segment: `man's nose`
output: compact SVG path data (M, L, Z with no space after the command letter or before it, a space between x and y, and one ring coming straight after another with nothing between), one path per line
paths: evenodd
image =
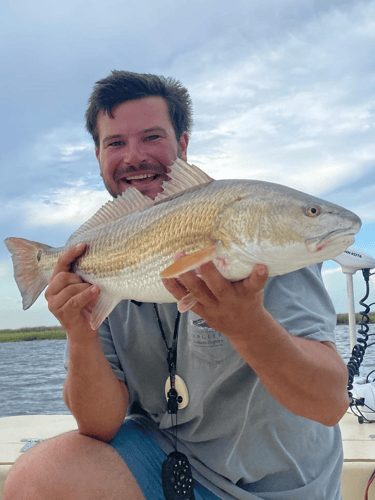
M127 165L132 165L136 166L141 163L147 160L147 155L142 145L137 142L129 142L126 147L124 153L124 163Z

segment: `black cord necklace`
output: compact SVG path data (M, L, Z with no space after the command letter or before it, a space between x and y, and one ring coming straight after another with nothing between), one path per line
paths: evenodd
M176 317L171 348L169 347L156 304L152 304L158 324L161 333L168 352L167 356L170 384L170 388L167 394L167 408L168 414L171 414L172 424L175 440L175 451L171 452L163 463L162 468L162 484L164 495L166 500L195 500L193 488L193 479L190 464L186 455L177 451L177 415L179 403L181 403L182 398L178 393L176 389L177 346L180 318L181 315L179 311ZM175 416L175 425L173 422L173 416Z

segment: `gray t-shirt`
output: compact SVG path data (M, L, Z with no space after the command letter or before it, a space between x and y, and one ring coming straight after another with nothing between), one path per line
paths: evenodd
M178 412L178 449L188 455L197 479L222 499L265 500L339 500L342 459L342 447L339 426L330 428L310 420L293 415L270 395L252 369L241 358L224 335L211 329L193 311L181 315L178 343L177 373L186 383L189 394L189 405ZM135 402L145 410L150 417L139 417L153 432L156 440L168 454L172 449L171 416L166 413L165 383L168 377L167 350L156 319L152 304L144 303L140 306L124 300L112 312L99 329L101 343L105 354L117 378L126 382L130 395L130 405ZM315 265L296 272L269 279L265 287L264 300L266 308L291 334L308 339L334 342L335 312L321 278L321 265ZM175 304L157 305L169 346L171 345L177 309Z

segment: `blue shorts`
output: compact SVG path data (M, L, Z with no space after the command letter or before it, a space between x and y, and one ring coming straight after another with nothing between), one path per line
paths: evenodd
M144 495L147 500L163 500L165 499L161 483L161 476L162 464L167 456L154 439L151 432L135 421L127 419L114 438L109 444L117 451L122 458L137 481ZM195 500L220 500L217 496L194 479L194 490Z

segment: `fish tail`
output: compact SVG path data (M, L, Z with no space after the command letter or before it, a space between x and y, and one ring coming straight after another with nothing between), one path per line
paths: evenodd
M48 279L43 276L39 262L44 249L52 247L40 243L19 238L12 237L4 240L5 244L12 256L14 272L14 276L22 297L23 309L26 310L34 303L48 283Z

